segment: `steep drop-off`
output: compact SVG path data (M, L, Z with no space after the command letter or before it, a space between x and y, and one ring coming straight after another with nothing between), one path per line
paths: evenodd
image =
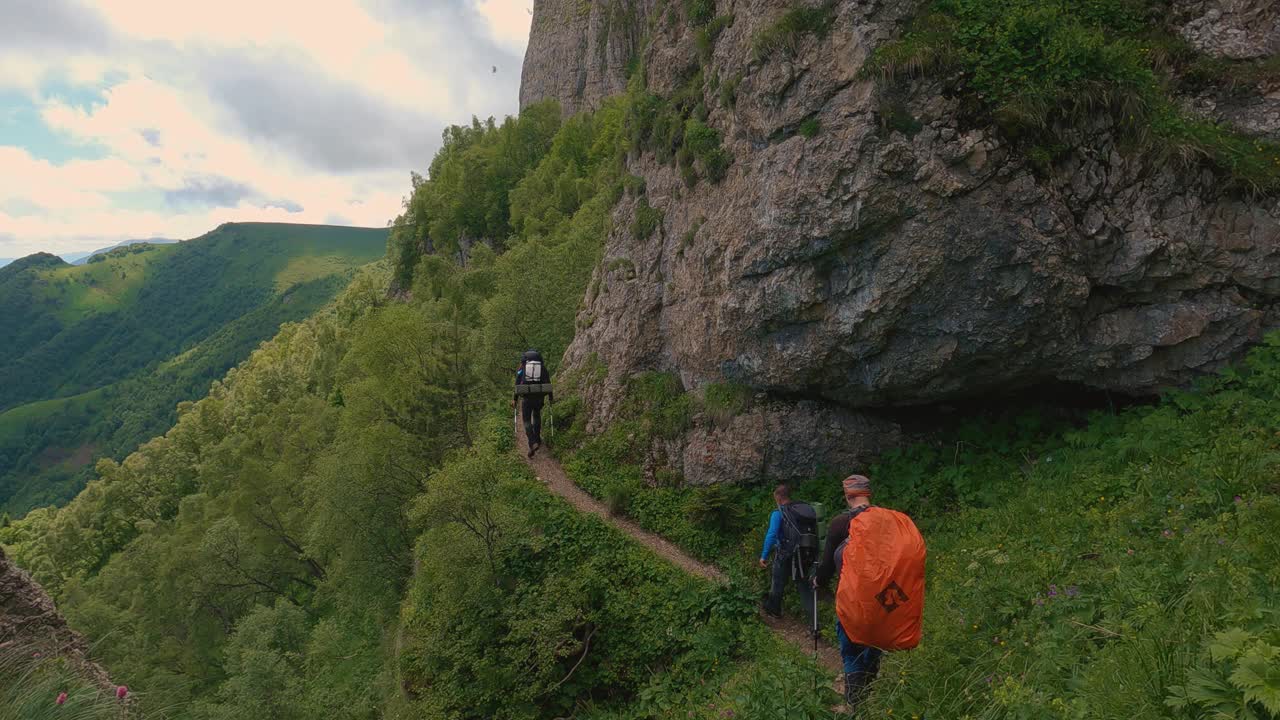
M332 299L351 277L352 270L383 255L387 230L264 223L228 223L198 238L170 245L133 244L95 255L76 267L48 254L31 255L0 270L0 452L0 509L19 515L37 506L68 501L92 475L94 461L105 456L118 460L174 423L177 403L199 399L213 382L276 332L281 323L301 320Z
M697 92L732 162L720 183L694 180L646 150L632 151L626 164L646 190L621 202L566 362L578 370L601 362L608 373L585 390L593 428L612 420L625 378L648 369L678 372L686 390L726 383L756 394L757 402L725 423L700 423L667 453L690 482L811 475L818 468L855 466L897 438L897 428L876 409L1011 392L1049 382L1075 383L1133 395L1148 395L1224 365L1280 323L1280 202L1232 188L1207 162L1176 162L1162 153L1133 152L1106 113L1068 133L1071 149L1039 165L993 124L977 122L939 77L887 81L865 69L874 51L899 35L915 4L835 2L818 32L792 32L777 52L762 52L762 40L796 3L744 0L714 2L713 34L685 17L697 3L544 1L537 3L521 93L522 105L553 96L567 113L590 108L627 87L629 71L661 98ZM1173 4L1186 40L1211 56L1257 57L1275 53L1274 8L1247 2ZM1202 96L1198 111L1263 136L1277 132L1275 93L1220 106ZM636 231L657 219L653 233Z

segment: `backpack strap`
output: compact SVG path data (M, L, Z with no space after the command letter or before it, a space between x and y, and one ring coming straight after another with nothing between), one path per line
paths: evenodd
M848 511L850 515L850 525L854 519L867 510L871 509L872 505L866 505L856 508L852 509Z
M799 535L799 529L798 524L791 515L790 508L791 503L787 503L789 504L780 506L779 509L785 522Z

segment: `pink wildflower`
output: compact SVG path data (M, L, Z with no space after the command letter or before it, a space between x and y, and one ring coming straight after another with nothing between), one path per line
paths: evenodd
M59 706L63 705L66 701L68 697L67 692L60 692L55 701L55 704Z
M118 699L125 699L129 693L127 686L121 685L116 689L116 695Z

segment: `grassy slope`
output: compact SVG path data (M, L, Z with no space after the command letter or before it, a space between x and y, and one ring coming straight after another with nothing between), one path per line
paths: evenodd
M1038 413L1014 418L978 418L933 442L892 454L873 470L878 503L913 514L930 546L925 640L918 650L890 657L872 703L872 715L963 717L1157 718L1194 716L1211 706L1225 708L1223 717L1250 717L1280 697L1280 675L1273 666L1253 680L1245 667L1280 646L1280 617L1274 590L1280 580L1280 482L1280 337L1252 353L1247 364L1191 392L1174 394L1159 405L1094 416L1081 428L1045 427ZM632 395L640 411L571 455L566 467L587 489L626 508L637 521L740 575L750 572L769 505L767 486L724 492L643 486L635 463L638 441L678 426L698 402L658 375L633 382ZM838 482L832 477L801 485L799 495L839 507ZM1205 643L1235 630L1250 635L1211 658ZM707 505L750 509L717 526Z
M173 245L133 246L107 253L80 267L43 258L0 272L0 294L6 299L19 341L2 351L5 369L0 374L0 505L18 513L40 504L65 501L82 485L91 464L83 461L94 455L120 457L173 422L177 402L202 396L208 386L276 330L281 322L301 320L334 296L353 268L378 258L384 253L386 230L254 223L226 225L196 240Z

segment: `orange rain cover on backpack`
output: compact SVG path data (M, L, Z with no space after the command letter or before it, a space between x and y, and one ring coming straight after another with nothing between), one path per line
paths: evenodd
M902 650L916 647L921 640L926 548L921 535L908 515L882 507L872 507L856 515L849 525L849 536L844 548L840 577L836 595L836 612L841 625L852 642L885 650Z

